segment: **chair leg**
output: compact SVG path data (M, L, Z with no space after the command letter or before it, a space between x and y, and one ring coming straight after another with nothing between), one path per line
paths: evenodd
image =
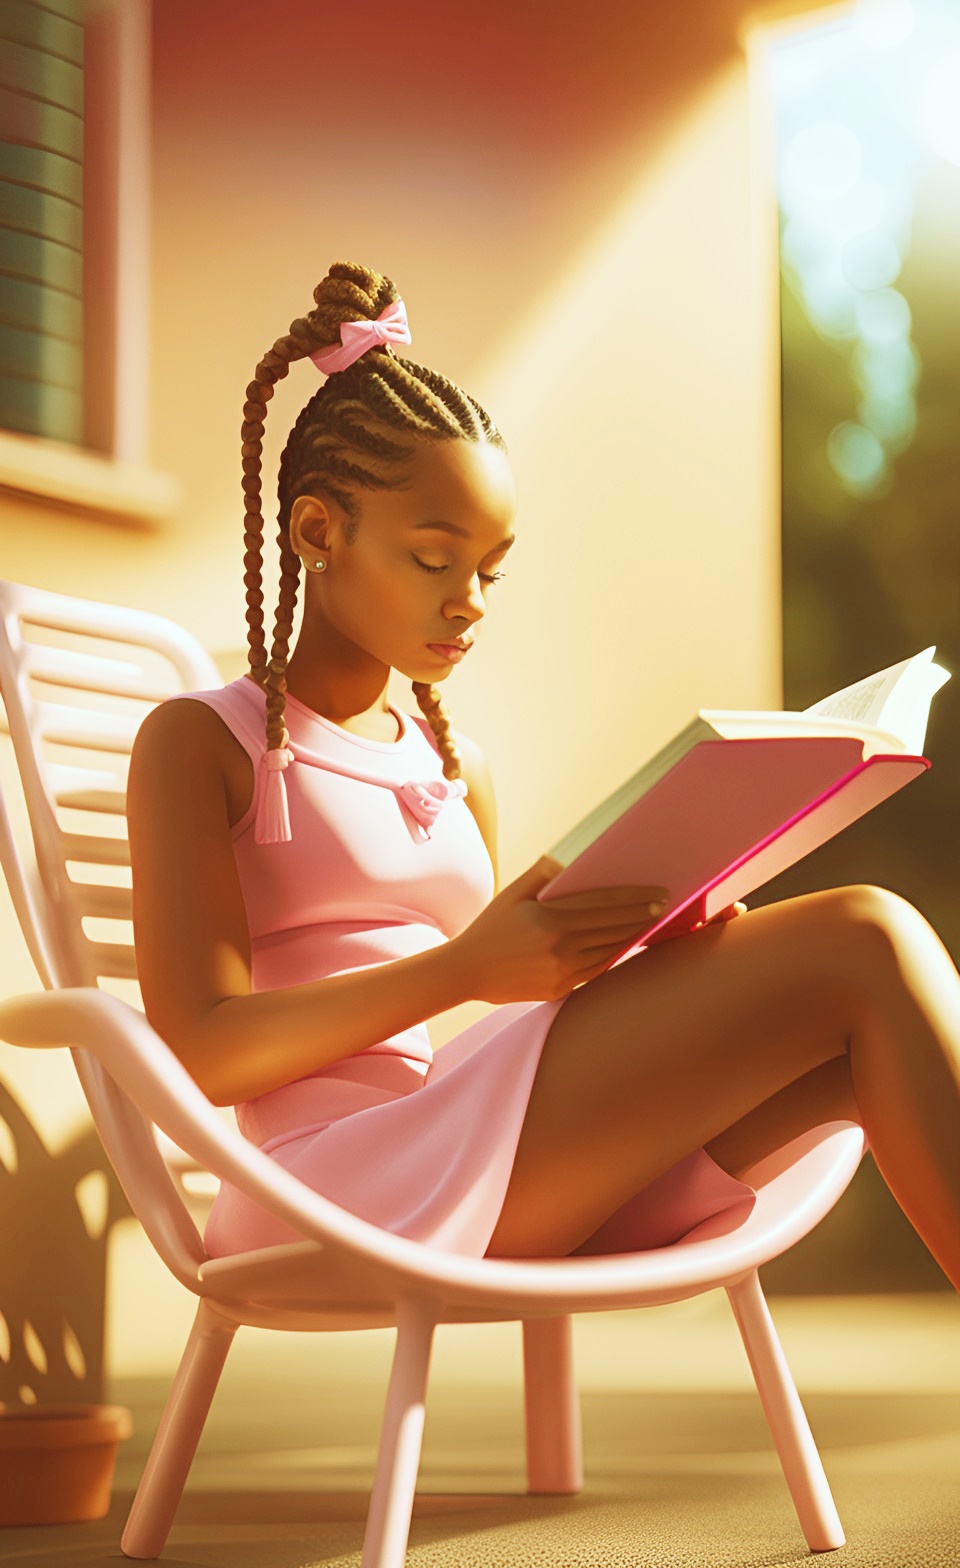
M238 1326L222 1317L202 1298L194 1323L121 1539L121 1550L128 1557L145 1559L158 1557L165 1544L228 1351Z
M844 1533L809 1425L766 1303L757 1273L755 1269L737 1283L726 1288L804 1536L811 1551L834 1550L846 1543Z
M406 1552L422 1443L427 1378L436 1318L431 1303L406 1298L398 1303L397 1338L365 1531L361 1568L403 1568Z
M527 1486L528 1493L551 1494L570 1494L579 1492L583 1485L580 1404L574 1377L572 1346L572 1318L567 1316L523 1320L523 1337Z

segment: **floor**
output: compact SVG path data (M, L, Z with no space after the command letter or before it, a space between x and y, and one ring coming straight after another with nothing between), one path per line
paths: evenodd
M673 1306L577 1318L575 1357L583 1409L585 1485L579 1497L528 1497L524 1491L520 1332L514 1324L439 1329L432 1361L422 1464L407 1561L411 1568L634 1568L778 1568L809 1559L725 1296L720 1291ZM176 1568L357 1568L393 1338L391 1331L309 1337L245 1329L234 1344L162 1561ZM847 1545L822 1559L846 1568L950 1568L960 1565L960 1300L947 1291L904 1296L774 1297L769 1304L815 1435L847 1536ZM108 1390L108 1397L133 1409L136 1431L119 1456L111 1514L101 1522L0 1531L0 1562L21 1568L100 1568L120 1564L119 1535L170 1380L126 1377Z

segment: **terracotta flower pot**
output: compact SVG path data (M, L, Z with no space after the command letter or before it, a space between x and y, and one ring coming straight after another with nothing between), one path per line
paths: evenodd
M109 1508L118 1443L132 1434L132 1413L125 1407L97 1405L0 1406L0 1471L4 1477L0 1492L0 1526L74 1522L104 1518Z

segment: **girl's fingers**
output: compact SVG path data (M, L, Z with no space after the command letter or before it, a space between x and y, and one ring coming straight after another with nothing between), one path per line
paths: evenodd
M509 901L536 897L538 893L544 889L561 868L558 863L543 856L538 862L528 868L504 888L499 896L507 895Z
M702 924L708 925L728 921L747 911L747 906L743 903L738 901L719 912L709 920Z
M576 986L586 983L604 973L612 962L623 949L624 943L619 943L609 948L604 954L602 958L596 957L594 962L574 972L569 981L571 991Z
M616 927L612 927L604 931L602 940L597 940L598 933L592 933L594 940L585 940L579 948L586 961L595 956L599 959L602 954L615 949L617 945L622 945L641 933L653 921L649 917L641 922L624 922Z
M552 909L547 905L550 919L555 921L561 928L570 931L582 930L591 931L633 922L643 925L657 919L665 908L666 900L662 895L655 892L643 898L596 907L591 906L569 909Z
M544 907L561 913L621 907L652 902L666 902L670 891L657 885L645 886L632 885L606 888L566 895L553 899L543 901Z
M582 970L601 970L620 954L633 942L642 936L642 930L638 931L634 926L622 930L615 938L593 946L582 948L574 961L578 963Z

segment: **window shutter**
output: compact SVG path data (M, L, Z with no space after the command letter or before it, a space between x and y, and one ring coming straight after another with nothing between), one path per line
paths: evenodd
M83 49L82 0L0 0L0 427L78 445L83 441L83 164Z

